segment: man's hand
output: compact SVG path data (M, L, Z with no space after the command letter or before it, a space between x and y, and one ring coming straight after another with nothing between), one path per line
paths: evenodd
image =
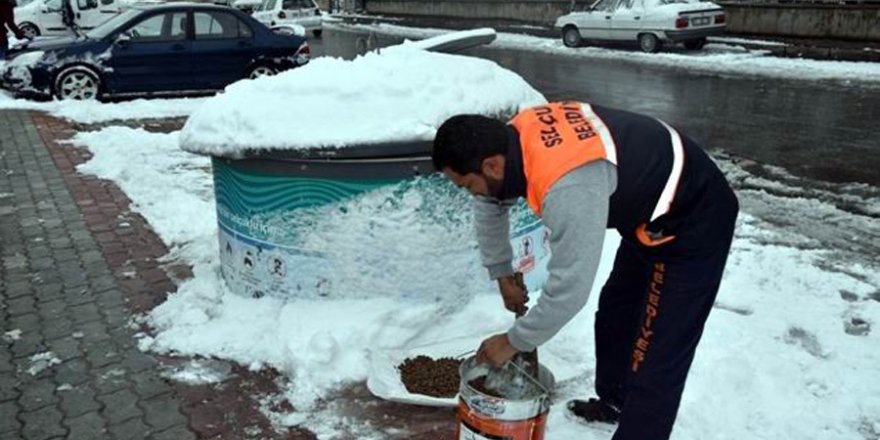
M498 278L498 285L506 309L514 313L518 316L524 315L529 308L525 305L529 300L528 293L522 279L522 275L516 273L504 277Z
M488 363L499 369L519 351L511 345L506 334L499 334L490 337L482 342L477 352L476 357L478 363Z

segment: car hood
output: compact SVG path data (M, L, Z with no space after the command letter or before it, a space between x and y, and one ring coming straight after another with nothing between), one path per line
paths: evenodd
M11 53L18 52L37 50L47 51L61 49L67 49L86 44L92 43L96 41L83 36L71 37L39 38L15 47L10 50Z

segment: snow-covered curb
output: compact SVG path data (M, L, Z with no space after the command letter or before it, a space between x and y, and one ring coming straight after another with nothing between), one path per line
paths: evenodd
M701 52L662 52L654 54L642 53L635 49L627 50L598 47L566 48L559 38L547 38L499 32L497 39L488 46L492 48L515 50L526 50L578 58L620 61L722 76L737 75L751 77L762 77L817 81L830 81L845 85L860 85L880 86L880 63L794 59L769 56L768 50L750 50L735 44L737 40L723 39L724 43L709 43ZM421 39L449 32L441 29L417 28L386 24L371 25L355 24L329 24L328 26L339 30L370 31L412 39Z

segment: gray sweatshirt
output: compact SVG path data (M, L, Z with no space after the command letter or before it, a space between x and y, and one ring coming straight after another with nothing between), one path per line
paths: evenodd
M594 161L569 172L552 185L545 197L542 208L544 225L550 230L550 244L551 257L548 264L549 275L539 299L523 318L518 319L507 334L511 344L520 351L531 351L551 338L581 310L586 303L597 271L607 224L610 198L617 186L617 173L614 165L605 161ZM516 201L477 197L474 203L475 226L483 264L488 270L491 278L496 279L512 273L512 251L509 235L509 209Z

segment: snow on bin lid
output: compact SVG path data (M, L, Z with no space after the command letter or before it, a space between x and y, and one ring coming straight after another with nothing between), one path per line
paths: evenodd
M338 148L384 143L432 140L438 126L449 117L462 113L476 113L491 116L510 116L520 108L545 103L546 99L517 74L490 61L473 57L429 52L420 49L419 43L409 42L347 61L335 58L317 58L306 65L275 76L237 82L201 106L190 116L181 133L181 147L190 152L234 158L257 152Z

